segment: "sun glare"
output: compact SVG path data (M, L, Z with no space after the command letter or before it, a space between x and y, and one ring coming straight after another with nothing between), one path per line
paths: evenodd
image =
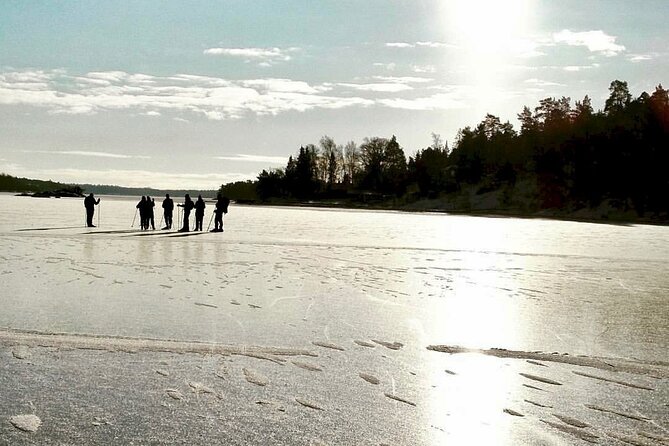
M527 32L529 11L529 0L509 0L505 1L493 0L459 0L448 4L452 5L448 12L452 28L457 30L459 40L461 45L471 49L492 54L504 49Z
M530 55L536 50L528 37L531 33L532 24L531 15L531 2L527 0L455 0L443 3L443 17L447 28L450 32L450 38L459 48L456 58L448 61L455 70L461 72L476 93L473 104L476 108L486 109L506 100L503 93L511 75L509 68L520 58Z

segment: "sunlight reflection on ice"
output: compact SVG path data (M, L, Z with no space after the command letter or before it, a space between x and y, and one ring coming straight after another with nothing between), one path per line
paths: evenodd
M515 283L507 277L502 280L498 271L503 268L501 256L476 252L460 253L455 273L451 275L447 289L441 290L436 311L431 312L431 320L428 325L435 336L429 342L453 343L469 347L492 347L491 340L495 340L495 345L517 345L519 326L522 322L519 312L518 301L511 296L511 290L520 287L523 283ZM415 289L423 285L420 278L415 278Z
M492 358L474 354L466 354L449 357L449 373L442 369L436 370L432 379L439 384L430 401L431 424L436 428L435 439L443 437L436 432L447 432L448 444L500 444L501 439L509 439L508 435L510 415L504 413L505 408L511 407L512 390L518 383L517 374L511 372L505 364ZM434 444L441 443L434 440Z

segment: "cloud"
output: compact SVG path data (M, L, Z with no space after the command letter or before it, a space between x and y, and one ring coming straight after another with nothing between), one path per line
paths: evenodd
M609 57L614 56L622 52L626 49L623 45L616 44L616 37L605 34L603 31L599 30L580 32L573 32L566 29L552 35L554 43L565 43L570 46L582 46L587 47L590 52L599 53Z
M50 73L40 70L28 71L16 72L0 73L0 88L7 88L11 87L24 89L30 91L38 91L48 87L48 83L50 78Z
M414 48L416 44L412 44L403 42L390 42L385 44L386 47L399 48Z
M372 78L379 80L387 82L404 83L426 83L431 82L435 79L429 78L420 77L404 76L399 77L389 76L375 76Z
M339 83L338 85L345 87L363 91L394 93L404 91L412 90L412 87L404 83L370 83L366 84L344 83Z
M627 59L631 61L632 62L640 62L652 60L655 58L655 55L649 54L630 54Z
M211 55L224 55L248 58L270 58L283 57L282 51L278 48L209 48L204 51L204 54Z
M397 64L395 63L383 63L377 62L372 64L374 65L372 66L380 67L384 68L389 71L393 71L397 68Z
M442 42L424 41L418 41L413 43L403 42L389 42L385 44L386 47L395 48L414 48L418 47L439 48L455 48L458 46Z
M237 154L233 156L221 156L213 157L216 159L230 161L250 162L257 163L284 164L288 161L286 157L271 156L257 155Z
M105 82L107 85L114 82L118 82L128 77L127 73L120 71L110 71L108 72L89 72L86 77L92 79Z
M449 93L439 93L431 96L411 99L393 98L395 99L385 99L379 100L379 103L387 107L400 109L429 111L430 110L445 110L466 108L467 104L463 101L459 99L457 94Z
M442 42L422 41L417 41L415 45L420 47L439 48L443 48L447 47L450 48L454 48L457 46L455 45Z
M204 50L203 54L215 56L223 56L241 58L247 61L257 60L260 66L267 67L272 65L277 62L284 62L292 60L291 54L301 50L300 48L294 47L283 49L277 47L265 48L258 48L254 47L244 48L220 48L209 48Z
M315 94L329 90L330 88L326 86L311 86L306 82L287 79L268 78L266 79L256 79L239 81L243 86L250 87L266 92L270 91L275 92L289 92L296 93Z
M550 44L544 39L536 41L527 39L510 39L505 45L504 50L508 51L515 57L525 59L539 57L547 54L539 49Z
M390 93L394 93L414 90L414 87L410 84L417 84L433 82L435 79L410 76L373 76L371 79L382 82L360 83L342 83L336 84L339 86L356 90L363 91Z
M89 73L85 75L70 75L66 72L52 70L48 72L16 72L0 73L0 105L20 105L44 108L51 114L64 114L87 115L118 110L130 110L152 116L168 111L178 114L198 114L212 120L236 119L249 115L272 115L292 111L304 111L316 109L337 109L348 107L374 105L373 100L348 95L344 97L323 94L333 89L332 83L312 84L302 81L275 78L238 80L183 74L163 77L133 74L117 71ZM392 91L394 87L382 87Z
M52 155L67 155L74 156L97 157L107 158L128 159L150 159L150 156L126 155L107 152L85 151L74 150L64 151L31 150L24 150L23 153L47 154Z
M314 110L335 110L344 108L376 106L414 110L438 110L462 108L467 104L463 89L450 86L434 92L433 78L414 76L374 76L370 81L314 84L298 80L274 78L232 80L221 78L188 74L178 74L167 76L156 76L118 71L71 74L62 70L53 70L46 72L16 72L0 73L0 107L18 105L40 108L51 114L87 115L123 111L149 116L165 116L178 121L187 122L198 116L209 120L218 121ZM97 155L69 151L63 155L102 156L100 151ZM380 93L386 94L384 98L373 97ZM403 97L393 97L401 93Z
M437 68L433 65L413 65L411 68L413 72L418 73L435 73Z
M529 78L531 79L527 79L523 82L530 84L540 87L548 87L553 86L566 87L566 85L565 84L548 81L541 80L536 78Z
M586 70L595 67L594 65L590 66L566 66L562 67L563 72L564 71L571 72L578 72Z

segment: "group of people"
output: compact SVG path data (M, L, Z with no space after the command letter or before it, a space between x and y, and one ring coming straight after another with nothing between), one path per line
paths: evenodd
M190 214L193 209L195 210L195 231L202 231L206 204L200 194L194 203L188 194L186 193L184 203L176 206L183 208L183 225L178 232L189 232L189 226ZM140 215L140 226L142 230L148 230L150 224L152 229L155 229L154 214L155 200L148 196L142 196L141 200L136 206ZM230 200L226 197L219 194L215 205L214 216L214 229L210 232L223 232L223 214L227 214ZM168 193L162 204L165 226L161 229L166 230L172 229L174 204Z
M186 193L184 203L176 206L183 208L183 225L178 232L189 232L189 224L190 214L193 209L195 210L195 231L202 231L206 204L200 194L194 203L188 194ZM136 206L140 216L140 226L142 230L155 229L154 209L155 205L155 200L148 196L142 196L140 201ZM223 232L223 214L227 214L230 201L227 197L218 194L214 212L214 229L210 232ZM173 219L174 202L167 193L162 203L164 221L166 226L161 229L166 230L172 229ZM84 200L84 204L86 211L86 223L88 227L95 227L93 220L96 205L99 205L100 199L95 199L94 194L90 193Z
M140 228L143 230L148 230L151 224L151 228L155 230L154 210L155 204L155 200L148 196L142 196L140 202L136 206L139 213L140 219ZM162 229L169 229L171 226L171 221L166 221L167 226ZM167 194L166 199L163 203L163 207L165 207L165 201L169 200L171 204L172 200L169 198L169 194Z

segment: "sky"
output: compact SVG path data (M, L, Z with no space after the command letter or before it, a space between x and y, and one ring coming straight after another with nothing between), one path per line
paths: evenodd
M595 109L602 109L612 79L626 80L634 98L662 83L669 85L669 1L555 0L375 0L83 1L0 1L0 172L18 176L67 182L121 185L135 187L215 189L224 183L255 178L262 169L284 167L288 157L326 134L342 145L368 137L396 137L408 157L431 144L433 132L453 146L458 129L478 124L489 112L518 127L516 116L525 105L534 108L542 98L568 96L574 101L590 95Z

